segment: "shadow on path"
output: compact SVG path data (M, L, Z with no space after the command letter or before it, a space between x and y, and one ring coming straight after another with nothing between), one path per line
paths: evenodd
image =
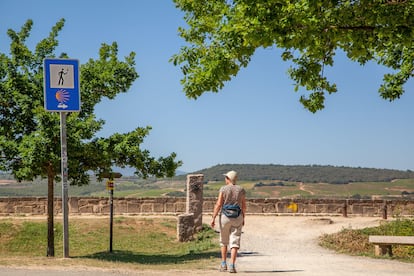
M259 271L255 270L257 271L243 271L243 273L255 273L253 274L259 273L257 274L264 273L281 273L298 272L303 272L303 270L279 270L263 271Z
M83 258L96 259L106 261L127 263L146 264L175 264L184 263L188 261L203 259L207 259L217 257L217 252L206 252L196 253L192 252L179 256L175 255L163 254L141 254L129 251L119 250L114 250L112 253L108 252L98 252L93 254L81 256L73 257L74 258Z

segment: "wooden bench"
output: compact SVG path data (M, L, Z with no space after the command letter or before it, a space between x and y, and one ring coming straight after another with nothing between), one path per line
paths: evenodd
M369 238L369 242L374 244L375 246L375 255L377 256L384 255L388 253L390 257L391 255L392 257L392 245L414 245L414 236L388 236L370 235Z

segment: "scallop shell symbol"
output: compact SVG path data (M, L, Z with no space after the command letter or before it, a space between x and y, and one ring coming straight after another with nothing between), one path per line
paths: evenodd
M68 107L65 103L69 100L70 96L69 92L63 89L61 89L57 91L55 95L56 98L59 103L58 106L60 108L66 108Z

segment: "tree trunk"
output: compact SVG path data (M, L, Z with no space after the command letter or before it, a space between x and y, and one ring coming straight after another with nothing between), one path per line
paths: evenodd
M48 241L47 252L47 257L54 257L55 253L54 252L54 175L49 172L48 175L48 197L47 212L48 216L47 218L48 230L47 237Z

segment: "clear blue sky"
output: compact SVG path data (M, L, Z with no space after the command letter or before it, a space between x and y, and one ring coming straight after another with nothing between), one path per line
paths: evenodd
M391 103L380 98L377 91L382 81L382 76L388 69L371 64L363 66L347 61L343 55L338 55L335 66L326 73L332 81L336 81L339 92L327 97L325 109L315 114L305 110L299 102L301 91L295 93L293 84L286 72L288 65L280 59L280 50L275 48L258 50L248 67L244 69L218 93L206 93L197 100L187 99L180 84L181 70L168 61L185 43L178 35L177 28L184 25L183 15L170 0L120 0L116 1L92 0L51 1L47 0L0 0L0 52L9 53L9 40L6 33L9 28L17 30L29 19L33 19L34 25L28 44L32 51L35 44L48 35L51 28L61 17L66 19L65 26L59 36L60 43L57 54L64 52L84 63L90 58L97 58L101 43L118 42L121 58L131 51L136 52L136 68L140 76L128 92L117 96L114 100L101 102L96 109L97 117L107 121L99 136L107 136L115 132L128 132L139 126L143 127L149 125L153 128L142 147L149 150L156 157L165 156L175 151L184 164L178 170L191 172L220 164L240 164L325 165L414 170L414 81L410 80L406 87L406 93L402 98Z

